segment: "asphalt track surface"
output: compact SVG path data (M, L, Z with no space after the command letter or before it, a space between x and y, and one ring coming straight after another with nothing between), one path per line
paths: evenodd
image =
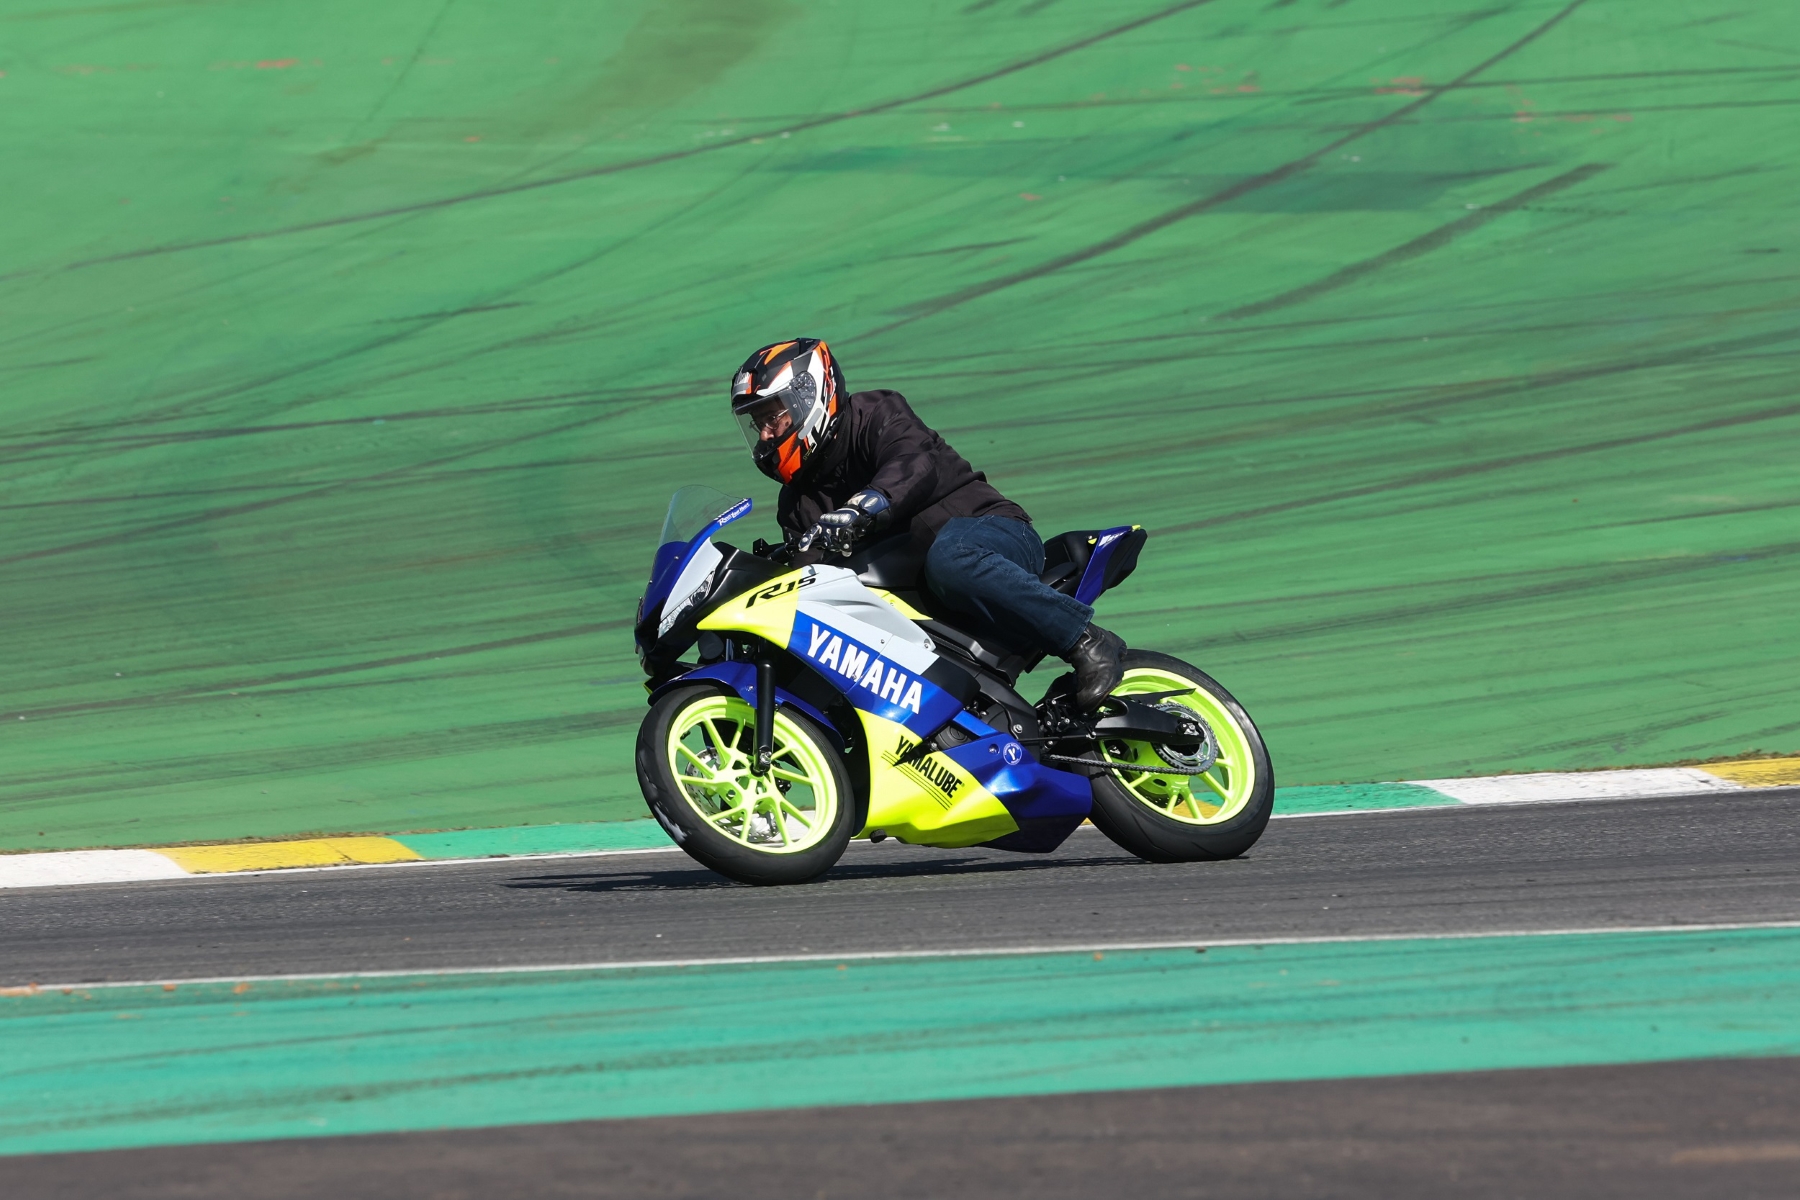
M858 843L823 881L803 888L757 889L730 883L673 851L425 866L332 869L133 884L23 890L0 897L0 985L166 980L289 974L496 968L814 954L955 951L1269 938L1450 934L1800 920L1800 788L1560 805L1433 809L1276 820L1248 857L1218 864L1144 864L1087 829L1049 856Z
M1037 948L1146 942L1476 933L1800 920L1800 788L1729 795L1357 814L1278 821L1242 861L1158 867L1129 858L1090 830L1047 858L859 843L821 884L761 890L729 884L674 853L300 872L161 883L32 890L0 896L0 956L6 983L147 980L321 972L433 970L777 955ZM1791 1196L1800 1173L1800 1062L1720 1060L1170 1089L709 1115L702 1146L691 1116L14 1157L5 1166L23 1195L172 1197L411 1196L1104 1196L1132 1188L1154 1195L1258 1197L1597 1196Z
M1433 1200L1446 1197L1612 1200L1789 1200L1800 1168L1800 1065L1790 1059L1670 1063L1246 1085L743 1113L680 1117L23 1157L4 1160L8 1185L38 1200L369 1197L456 1200L496 1197L672 1197L797 1200L815 1197L1229 1197L1235 1200Z

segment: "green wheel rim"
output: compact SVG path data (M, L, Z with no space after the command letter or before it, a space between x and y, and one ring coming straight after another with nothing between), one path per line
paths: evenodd
M820 747L799 724L778 709L775 720L771 771L762 777L752 773L755 716L750 705L737 697L713 696L697 699L677 712L668 732L667 753L670 769L688 805L715 830L749 849L772 854L796 854L824 841L837 820L841 800L826 748Z
M1193 691L1166 700L1197 712L1214 734L1219 750L1217 762L1201 776L1165 775L1146 772L1117 772L1111 776L1136 800L1164 816L1192 825L1205 826L1224 823L1242 812L1259 783L1248 736L1229 709L1194 680L1157 668L1130 668L1112 694L1155 693L1190 687ZM1100 745L1101 756L1112 762L1167 765L1151 743L1111 738Z

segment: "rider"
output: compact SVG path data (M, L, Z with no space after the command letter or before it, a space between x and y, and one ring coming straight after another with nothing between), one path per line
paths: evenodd
M1075 671L1077 704L1091 709L1121 681L1122 639L1092 623L1093 608L1040 582L1045 550L1024 510L1007 499L915 414L901 394L890 389L848 393L841 369L823 341L803 337L766 346L752 354L732 379L731 400L759 470L781 483L776 520L799 552L796 562L817 561L813 547L846 555L867 535L910 533L914 547L925 552L927 585L944 604L976 619L1006 642L1026 642L1071 663Z

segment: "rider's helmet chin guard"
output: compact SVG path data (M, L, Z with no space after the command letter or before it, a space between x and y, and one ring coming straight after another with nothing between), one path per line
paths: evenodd
M753 353L734 376L731 391L732 406L759 470L784 484L790 483L833 434L848 393L842 372L823 340L804 338L775 343ZM764 429L774 431L765 438Z

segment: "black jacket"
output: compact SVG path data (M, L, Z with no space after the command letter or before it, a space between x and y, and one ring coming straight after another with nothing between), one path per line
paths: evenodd
M850 496L866 488L880 491L891 503L891 519L876 536L887 537L910 531L916 551L925 552L945 523L954 517L994 515L1030 522L1025 510L1007 499L915 414L901 394L890 389L852 393L833 437L791 483L783 486L777 501L777 523L790 538L804 532L825 512L841 507Z

